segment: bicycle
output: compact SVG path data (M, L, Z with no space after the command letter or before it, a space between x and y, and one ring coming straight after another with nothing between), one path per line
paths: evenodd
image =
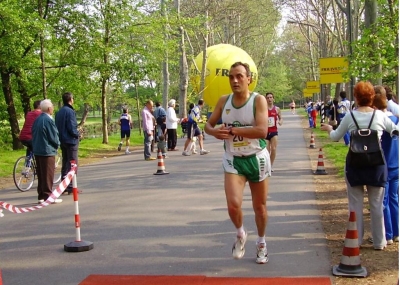
M35 180L36 174L36 164L33 152L31 150L27 156L23 156L17 159L14 165L13 172L13 176L14 182L18 190L22 192L28 191L32 186ZM55 174L54 178L53 183L57 183L61 181L61 171L56 171L60 164L60 161L62 161L61 156L58 151L55 157Z

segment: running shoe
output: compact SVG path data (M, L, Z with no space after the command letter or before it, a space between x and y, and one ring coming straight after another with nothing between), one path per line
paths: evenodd
M191 154L189 152L183 151L182 154L184 156L190 156Z
M268 262L268 256L267 247L265 243L257 243L256 246L257 250L257 254L256 263L260 264L264 264Z
M193 152L192 150L192 154L197 154L198 152L194 150Z
M209 153L211 151L204 150L204 149L200 151L200 155L204 155Z
M132 153L129 151L125 151L125 153L126 155Z
M232 250L232 254L233 258L237 259L241 259L244 255L245 251L245 245L247 238L247 232L245 229L244 235L241 237L237 236L235 243L233 245Z

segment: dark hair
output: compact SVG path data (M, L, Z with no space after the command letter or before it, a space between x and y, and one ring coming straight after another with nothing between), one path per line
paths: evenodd
M37 100L35 101L34 101L33 105L34 109L39 109L40 107L41 100Z
M201 106L204 104L204 100L203 99L199 99L198 101L198 105Z
M274 94L272 92L268 92L265 94L265 98L267 95L272 95L272 98L274 98Z
M249 65L247 63L239 62L234 62L236 63L232 64L231 68L234 68L238 66L243 66L245 68L247 77L251 77L251 73Z
M357 105L361 107L364 106L372 106L373 100L375 96L375 93L373 85L370 82L366 81L360 81L355 85L354 90L354 96L357 102Z
M160 134L162 135L159 135L159 139L160 141L164 141L165 139L164 135Z
M158 102L156 102L155 105L156 107L160 107L162 105Z
M394 94L392 90L389 86L385 85L386 86L383 86L386 92L387 101L388 100L393 100L393 96Z
M380 110L383 110L387 108L387 101L386 92L383 86L379 85L375 86L374 85L375 96L373 100L373 106Z
M62 100L64 105L69 104L70 102L73 98L73 94L70 92L65 92L62 96Z
M346 91L340 91L339 95L342 99L346 98L347 94L346 95Z
M123 113L127 113L128 110L127 107L124 107L123 109Z
M194 107L194 103L190 103L189 108L191 111Z

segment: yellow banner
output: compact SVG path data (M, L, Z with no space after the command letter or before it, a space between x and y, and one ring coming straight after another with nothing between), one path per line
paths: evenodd
M339 83L346 82L344 76L342 75L348 71L348 63L346 58L342 57L333 57L331 58L321 58L319 59L320 67L320 84L337 83Z
M320 89L311 89L305 88L307 89L303 89L303 94L305 93L309 94L320 93Z
M315 93L319 93L320 91L320 82L318 81L307 81L306 86L307 89L312 90L310 89L317 90L319 91L312 91Z
M313 97L313 95L314 93L309 91L308 89L303 89L303 96L304 98Z

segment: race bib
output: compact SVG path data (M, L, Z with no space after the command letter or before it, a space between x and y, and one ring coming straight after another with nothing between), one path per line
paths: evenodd
M272 127L275 126L275 117L268 117L268 127Z
M251 139L246 138L241 136L235 135L234 135L231 141L231 152L241 152L249 150L251 150Z

